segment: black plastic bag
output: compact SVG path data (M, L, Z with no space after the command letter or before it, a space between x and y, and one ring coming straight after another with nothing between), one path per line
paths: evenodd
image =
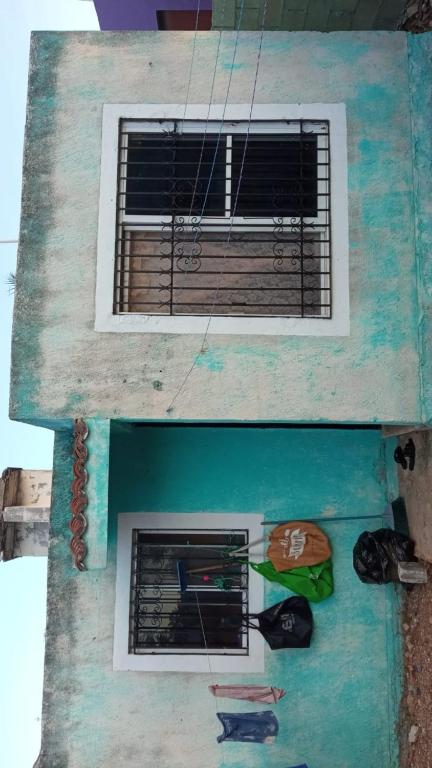
M313 616L308 600L300 596L292 596L256 615L249 615L249 619L254 619L258 621L258 627L248 620L248 626L257 629L263 636L272 650L287 648L305 648L310 646L313 629Z
M381 584L398 580L397 563L405 561L413 561L414 543L406 536L391 529L383 528L373 532L364 531L358 539L353 551L353 565L356 572L362 582L372 584Z

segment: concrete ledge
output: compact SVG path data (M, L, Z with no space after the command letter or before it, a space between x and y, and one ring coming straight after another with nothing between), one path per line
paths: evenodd
M14 522L19 523L23 522L28 523L48 523L50 519L50 507L39 507L39 508L23 506L12 506L4 508L3 512L3 519L7 522Z

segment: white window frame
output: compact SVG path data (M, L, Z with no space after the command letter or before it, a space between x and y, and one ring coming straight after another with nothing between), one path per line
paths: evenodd
M132 550L132 534L134 529L171 530L217 530L238 529L247 530L250 542L262 538L262 526L263 516L254 514L202 513L179 514L175 513L119 513L118 521L117 565L113 668L117 671L179 672L202 673L255 673L264 672L264 639L258 631L249 629L248 655L235 654L225 655L215 652L207 654L129 654L129 618ZM264 579L251 568L248 575L248 613L258 613L264 609ZM263 550L261 544L253 547L253 558L260 562L263 558Z
M236 122L249 120L250 104L222 105L189 105L155 104L105 104L103 110L102 141L95 311L95 330L101 332L132 332L194 334L208 333L219 334L349 336L349 263L346 111L344 104L303 104L295 105L257 104L252 107L251 121L266 121L268 132L273 122L301 120L308 121L329 121L330 141L331 231L332 245L331 262L332 318L220 316L178 316L135 314L113 314L116 237L117 172L119 147L118 136L120 120L134 120L167 122L171 120ZM227 127L227 131L235 132L235 126Z

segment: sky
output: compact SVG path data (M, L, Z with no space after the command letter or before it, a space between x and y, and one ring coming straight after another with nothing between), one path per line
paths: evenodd
M8 768L31 768L39 753L42 688L46 591L46 558L24 558L0 564L0 656L2 663L0 690L1 764ZM30 30L86 30L99 29L93 3L88 0L2 0L0 11L0 88L3 118L0 122L0 145L3 149L0 158L0 240L17 240L19 229L22 155L24 134ZM0 471L8 466L37 469L51 469L53 436L50 431L13 422L8 419L8 402L10 343L13 303L13 294L8 291L7 276L15 271L17 245L0 243Z

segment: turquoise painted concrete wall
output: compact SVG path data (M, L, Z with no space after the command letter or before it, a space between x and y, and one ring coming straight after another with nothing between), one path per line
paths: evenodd
M426 135L426 118L422 118L423 103L430 99L430 78L423 76L428 66L426 43L410 45L411 65L405 33L265 33L256 96L256 103L345 102L348 122L351 336L336 338L211 336L209 346L168 415L167 409L201 347L202 338L146 334L99 334L94 331L94 302L100 166L102 108L104 103L173 103L185 100L193 39L189 33L140 33L37 33L33 36L24 165L23 210L14 327L11 403L11 417L27 420L69 419L78 414L102 418L343 422L417 422L428 415L422 404L420 342L418 330L418 264L416 260L411 109L418 110L418 128ZM242 33L228 99L232 103L249 101L252 92L259 39L258 33ZM209 96L219 36L214 32L199 34L189 94L190 102L205 103ZM213 102L224 103L235 36L224 32L218 61Z
M379 430L260 429L172 427L132 427L114 435L111 453L110 508L114 513L140 511L177 512L249 512L262 513L269 519L297 516L301 518L374 514L382 503L384 484L384 460Z
M416 222L416 245L418 272L419 310L419 327L421 394L423 411L422 419L430 424L432 417L432 359L431 350L432 328L432 146L432 134L430 116L432 112L432 92L430 88L432 77L432 34L414 35L409 38L409 53L412 123L414 155L414 183Z
M203 759L210 768L286 768L306 760L310 768L396 767L395 715L398 695L391 680L398 647L392 588L363 586L352 571L351 546L365 526L360 514L382 514L386 503L384 460L379 431L218 429L115 427L111 439L110 531L107 569L79 574L71 567L68 549L68 495L71 467L70 444L67 435L57 435L55 455L46 665L43 717L42 768L203 768ZM266 653L266 674L226 676L112 672L112 658L117 516L121 511L151 511L161 512L189 511L264 512L267 517L283 518L286 514L336 516L359 515L355 522L324 523L334 549L335 595L314 609L316 629L310 650ZM217 702L206 691L211 682L272 684L286 688L287 696L273 708L280 722L280 735L274 746L226 744L222 750L215 740L220 731L215 711L246 711L260 708L228 700ZM284 589L267 585L266 606L289 594Z

